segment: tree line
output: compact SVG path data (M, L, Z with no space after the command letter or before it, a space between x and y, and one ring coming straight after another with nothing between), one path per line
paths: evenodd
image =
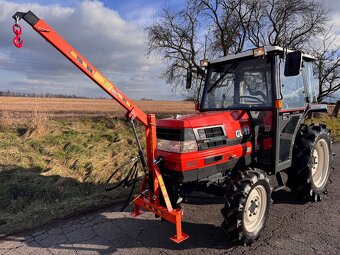
M89 97L82 97L74 95L53 94L49 93L43 94L45 93L25 93L6 91L0 91L0 97L19 97L44 98L82 98L84 99Z
M106 99L109 97L86 97L74 95L57 94L47 93L46 94L42 93L24 93L18 92L4 91L0 91L0 97L20 97L39 98L66 98L85 99ZM142 101L154 101L154 99L152 99L143 97L138 100Z
M146 27L146 31L148 39L148 54L160 55L167 64L161 75L176 90L181 90L185 98L196 99L201 85L198 81L191 91L183 91L187 69L200 70L199 60L207 58L211 59L241 52L249 49L266 45L277 46L310 53L317 58L314 70L318 83L319 92L318 99L320 101L336 92L340 87L340 42L336 41L335 27L329 26L331 11L326 9L322 1L310 0L187 0L185 6L178 10L169 5L163 8L160 16L155 19L153 23Z

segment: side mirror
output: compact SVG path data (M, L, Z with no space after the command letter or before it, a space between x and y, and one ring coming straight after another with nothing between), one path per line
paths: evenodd
M301 51L294 51L296 52L291 52L286 55L285 65L284 74L286 76L295 76L299 75L301 69L302 61L302 55Z
M192 72L191 70L187 70L186 85L186 89L190 89L192 84Z

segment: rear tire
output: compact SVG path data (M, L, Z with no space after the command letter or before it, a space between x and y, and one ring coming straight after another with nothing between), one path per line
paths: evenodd
M261 230L264 228L266 220L268 216L271 199L270 197L271 191L269 180L264 172L257 170L249 170L242 173L237 177L238 181L232 181L229 187L229 191L225 194L226 202L224 207L221 211L224 220L222 224L223 229L232 242L237 243L242 243L246 245L249 245L259 238Z
M323 125L313 125L313 124L309 126L303 124L296 138L293 153L292 167L288 169L288 177L287 186L291 188L293 192L305 199L311 199L316 202L322 200L322 194L326 193L332 162L332 157L330 131Z

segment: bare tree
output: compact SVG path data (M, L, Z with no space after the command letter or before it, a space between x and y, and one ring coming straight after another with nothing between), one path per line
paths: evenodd
M184 9L178 12L173 11L171 8L163 8L162 15L155 23L146 28L146 30L148 37L148 54L155 53L162 56L163 60L167 62L168 66L162 75L168 83L171 83L175 89L182 89L186 74L186 70L191 69L199 70L199 57L204 55L203 46L202 42L197 40L197 36L199 33L197 16L196 10L193 10L187 5ZM186 95L186 97L192 97L198 93L194 89L191 93Z
M204 22L203 24L212 31L212 36L208 39L210 39L210 44L209 48L213 55L225 56L229 54L231 50L231 48L235 45L237 37L237 33L236 31L240 25L235 14L236 5L224 5L223 1L215 0L211 1L207 0L195 0L193 4L194 8L196 8L198 13L201 15ZM226 24L229 24L227 30L226 28Z
M237 53L254 46L275 45L296 49L300 49L314 37L323 32L327 21L328 13L320 2L313 0L197 0L187 0L185 7L179 11L174 11L169 7L163 9L162 16L151 25L146 28L149 43L148 54L155 53L161 56L169 64L162 75L175 89L182 88L187 69L200 70L199 59L223 56L233 53ZM185 93L185 97L196 98L200 87L198 84L190 93Z
M261 6L257 1L249 0L228 0L226 5L224 0L224 8L227 9L227 5L232 6L233 2L236 10L236 14L239 26L239 29L235 29L237 35L237 39L235 44L233 53L241 52L245 49L245 45L249 39L250 30L252 29L256 15L256 14ZM225 28L227 31L228 27L228 23L226 23Z
M185 7L179 11L173 11L171 7L167 7L162 10L162 15L152 24L146 28L148 39L148 54L154 53L161 56L168 65L166 69L161 76L176 89L182 91L185 97L191 99L196 99L202 83L199 76L200 71L199 60L205 58L209 58L219 56L225 56L230 53L234 53L242 51L247 38L247 30L250 23L249 13L252 12L246 8L239 6L245 0L239 0L235 1L231 0L196 0L194 1L188 1ZM187 68L196 71L195 82L192 90L188 92L182 90ZM240 24L240 18L245 18L249 19L248 23Z
M320 2L307 0L254 0L257 2L256 9L253 13L253 23L249 30L249 39L254 46L269 45L275 45L295 49L299 49L313 37L319 35L324 31L325 25L328 20L328 12Z
M317 77L318 81L318 86L319 90L318 101L321 101L325 98L330 96L336 92L340 89L340 42L337 41L336 34L332 26L322 38L318 40L314 40L309 46L312 50L313 55L318 59L315 62L315 73Z

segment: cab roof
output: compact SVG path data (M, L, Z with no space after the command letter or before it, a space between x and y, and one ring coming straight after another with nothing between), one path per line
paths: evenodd
M222 62L235 59L251 56L253 56L253 49L251 49L246 51L232 55L231 54L227 56L211 60L210 63L215 63ZM266 56L267 52L276 51L280 51L282 52L286 50L286 49L283 48L278 46L264 46ZM303 58L311 60L316 60L316 58L310 55L306 54L303 53ZM293 50L288 50L288 52L293 52Z

